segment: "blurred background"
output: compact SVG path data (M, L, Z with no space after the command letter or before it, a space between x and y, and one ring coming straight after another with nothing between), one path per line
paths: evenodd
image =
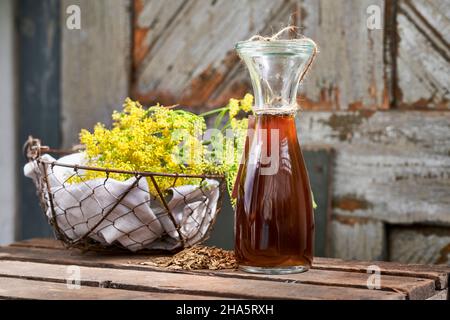
M24 158L20 150L29 133L42 139L44 143L53 147L68 147L77 142L80 128L91 129L96 122L109 123L112 110L119 110L125 98L129 96L147 105L157 102L168 105L179 104L195 112L201 112L225 104L230 97L238 98L251 91L249 75L233 49L236 42L256 34L269 35L290 24L298 26L300 32L317 41L320 53L300 92L299 103L303 109L298 118L298 130L318 207L315 214L317 224L316 255L350 259L385 260L405 262L450 264L450 2L446 0L80 0L0 0L0 89L1 107L0 126L3 148L0 160L0 244L7 244L15 240L53 235L39 207L32 181L23 177ZM233 248L233 211L227 200L209 243L226 248Z

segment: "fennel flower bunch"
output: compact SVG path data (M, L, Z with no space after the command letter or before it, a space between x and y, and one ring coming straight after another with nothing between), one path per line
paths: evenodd
M114 111L112 118L113 122L110 130L100 123L96 124L92 133L83 129L80 134L80 141L85 147L85 151L88 161L87 165L108 169L117 169L131 171L141 171L190 174L202 174L209 171L211 167L206 158L203 157L205 147L197 137L206 127L204 119L192 113L181 110L172 110L159 105L144 109L140 103L127 98L123 106L123 112ZM154 177L162 190L166 190L173 186L199 183L200 179L196 178L180 178L176 180L171 177ZM76 182L104 177L106 173L87 170L83 176L75 176L71 182ZM110 173L111 178L123 181L132 176L128 174ZM153 185L149 180L149 185L154 192ZM179 145L185 139L183 148ZM189 154L182 153L189 149ZM196 165L189 165L195 161ZM179 160L184 158L184 162Z
M95 125L93 132L83 129L80 134L80 141L85 147L84 151L88 160L85 165L108 169L117 169L129 171L141 171L198 175L205 174L225 174L228 188L231 192L237 172L245 140L246 131L248 122L246 118L239 120L235 117L241 110L250 111L254 98L248 94L242 100L232 99L226 107L214 110L206 114L198 115L182 110L175 110L160 105L156 105L145 109L140 103L127 98L124 103L122 112L114 111L112 115L112 126L109 130L104 124L99 123ZM171 187L189 184L197 184L201 183L201 178L179 178L154 176L161 190L165 191ZM86 170L83 175L75 175L68 182L74 183L97 178L105 178L105 172ZM208 138L205 116L216 114L214 135ZM133 175L118 173L109 173L111 178L121 181L128 179ZM151 194L157 194L152 184L148 180ZM226 115L229 120L219 128ZM224 134L227 130L233 133L226 138Z

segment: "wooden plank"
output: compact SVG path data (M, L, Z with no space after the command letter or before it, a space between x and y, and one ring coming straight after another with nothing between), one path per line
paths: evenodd
M375 6L380 9L381 21L384 14L384 0L356 0L350 1L344 0L332 1L298 0L297 23L301 28L301 32L315 40L319 47L320 52L307 78L304 82L303 94L299 104L308 109L347 110L389 108L389 99L387 87L385 80L383 57L383 29L368 29L367 24L368 15L366 10L370 6Z
M450 271L450 267L443 266L429 265L406 264L402 264L394 262L374 261L369 262L365 261L348 261L340 259L330 259L318 257L314 259L313 268L317 269L332 270L337 270L367 273L368 268L371 266L376 266L380 268L381 274L392 275L397 275L415 277L432 279L435 281L437 290L447 289L449 280Z
M198 295L205 295L235 298L266 299L331 299L335 300L346 299L376 299L401 300L406 298L405 294L385 291L361 289L356 288L314 285L299 283L292 283L230 278L196 274L188 274L164 272L127 270L89 267L80 267L81 283L107 283L109 287L143 291L151 291L171 293L186 293ZM2 260L0 264L0 276L24 278L33 280L66 281L67 275L67 266L51 264Z
M143 292L127 290L81 286L80 289L69 289L65 283L55 283L44 281L40 281L12 278L4 278L0 277L0 299L23 299L56 300L137 300L167 300L172 299L177 300L210 299L210 297L179 294L173 293L169 294L153 292ZM217 296L213 299L220 299Z
M378 220L363 218L351 217L347 217L340 215L335 215L331 225L331 247L332 256L347 260L351 260L355 259L360 260L386 260L386 236L384 223Z
M17 246L11 246L9 247L0 247L0 260L8 260L27 261L51 263L62 264L74 264L86 266L107 267L111 267L124 268L128 267L132 268L142 269L139 263L151 260L153 258L161 257L161 255L151 255L142 253L134 254L125 252L121 253L103 252L89 252L83 253L79 250L75 249L62 249L25 248Z
M31 0L19 0L17 4L18 26L18 59L17 63L18 69L18 104L17 118L19 131L18 142L21 146L31 134L40 138L46 143L56 148L60 146L61 139L60 134L60 92L59 88L60 82L60 39L61 29L59 17L60 11L60 2L56 0L35 1ZM19 210L19 217L18 238L29 238L37 236L48 236L52 234L44 215L40 214L40 209L36 194L36 190L31 180L20 174L18 190L21 191L18 198ZM22 168L26 161L23 157L18 157L18 172L22 172Z
M263 0L258 2L234 0L205 1L201 0L185 1L147 1L137 0L135 7L135 41L134 48L135 74L133 86L133 97L147 104L158 101L169 106L176 103L198 109L204 109L225 104L231 96L239 97L250 90L250 81L247 72L240 62L233 48L236 42L247 39L257 33L270 34L283 24L287 24L293 8L293 1L271 0Z
M92 128L96 122L110 123L112 111L120 109L128 93L131 64L131 33L130 0L97 1L81 0L63 0L62 5L63 13L61 17L64 27L68 16L65 9L70 5L79 5L81 12L81 30L62 28L62 80L61 87L63 144L66 148L78 142L78 135L81 128Z
M322 270L318 269L311 269L307 272L298 274L282 275L258 275L235 271L226 271L214 272L214 275L228 275L234 277L268 281L278 281L309 284L334 286L354 288L368 289L368 280L371 274L355 272ZM440 292L435 290L435 284L434 280L414 277L397 276L381 275L380 280L380 286L379 290L404 293L409 300L422 300L433 296Z
M405 263L436 264L435 263L450 265L450 228L427 226L394 226L389 229L389 256L390 260Z
M399 40L398 45L397 69L398 85L396 96L396 104L403 108L419 108L450 109L450 79L448 75L450 71L450 2L443 0L425 0L421 1L401 0L398 4L397 26Z
M299 117L299 135L302 145L324 143L332 145L336 152L333 180L333 214L338 215L370 218L390 223L416 223L420 222L450 224L450 217L448 210L450 203L450 181L449 177L450 169L450 114L446 112L426 112L414 111L408 112L388 111L386 112L339 112L335 113L319 112L303 112Z
M15 247L35 248L56 249L63 249L65 248L63 242L52 238L31 238L33 239L28 239L20 241L10 244L10 246Z

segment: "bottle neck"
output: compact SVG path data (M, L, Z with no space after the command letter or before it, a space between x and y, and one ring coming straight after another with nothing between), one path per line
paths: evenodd
M315 43L311 40L306 38L292 40L260 41L249 41L238 43L237 48L239 55L246 65L249 71L253 89L254 97L254 111L258 114L265 113L263 114L293 113L298 110L297 99L297 93L299 85L309 68L317 52Z

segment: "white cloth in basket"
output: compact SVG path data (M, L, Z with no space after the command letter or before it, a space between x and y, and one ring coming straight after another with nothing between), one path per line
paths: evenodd
M74 174L74 168L47 165L48 180L58 227L68 238L75 240L85 235L91 228L95 229L87 236L105 245L119 243L130 250L135 251L146 248L171 250L181 246L180 237L167 211L159 199L149 193L149 187L146 178L140 178L137 184L135 177L122 181L109 178L99 178L79 183L70 183L64 182ZM167 204L173 216L180 228L180 232L186 245L193 245L203 238L208 231L215 218L220 191L218 180L206 179L202 185L185 185L169 189L172 195ZM38 178L44 168L38 166L37 162L33 161L25 165L24 170L25 175L33 179L37 186L39 182ZM57 162L63 164L84 164L86 160L83 153L76 153L60 158ZM46 213L49 219L53 217L52 208L48 195L44 194L48 208ZM44 160L54 162L54 158L47 154L42 156ZM129 189L128 193L117 205L117 200ZM83 175L83 170L79 170L79 174ZM105 216L112 208L112 212Z

